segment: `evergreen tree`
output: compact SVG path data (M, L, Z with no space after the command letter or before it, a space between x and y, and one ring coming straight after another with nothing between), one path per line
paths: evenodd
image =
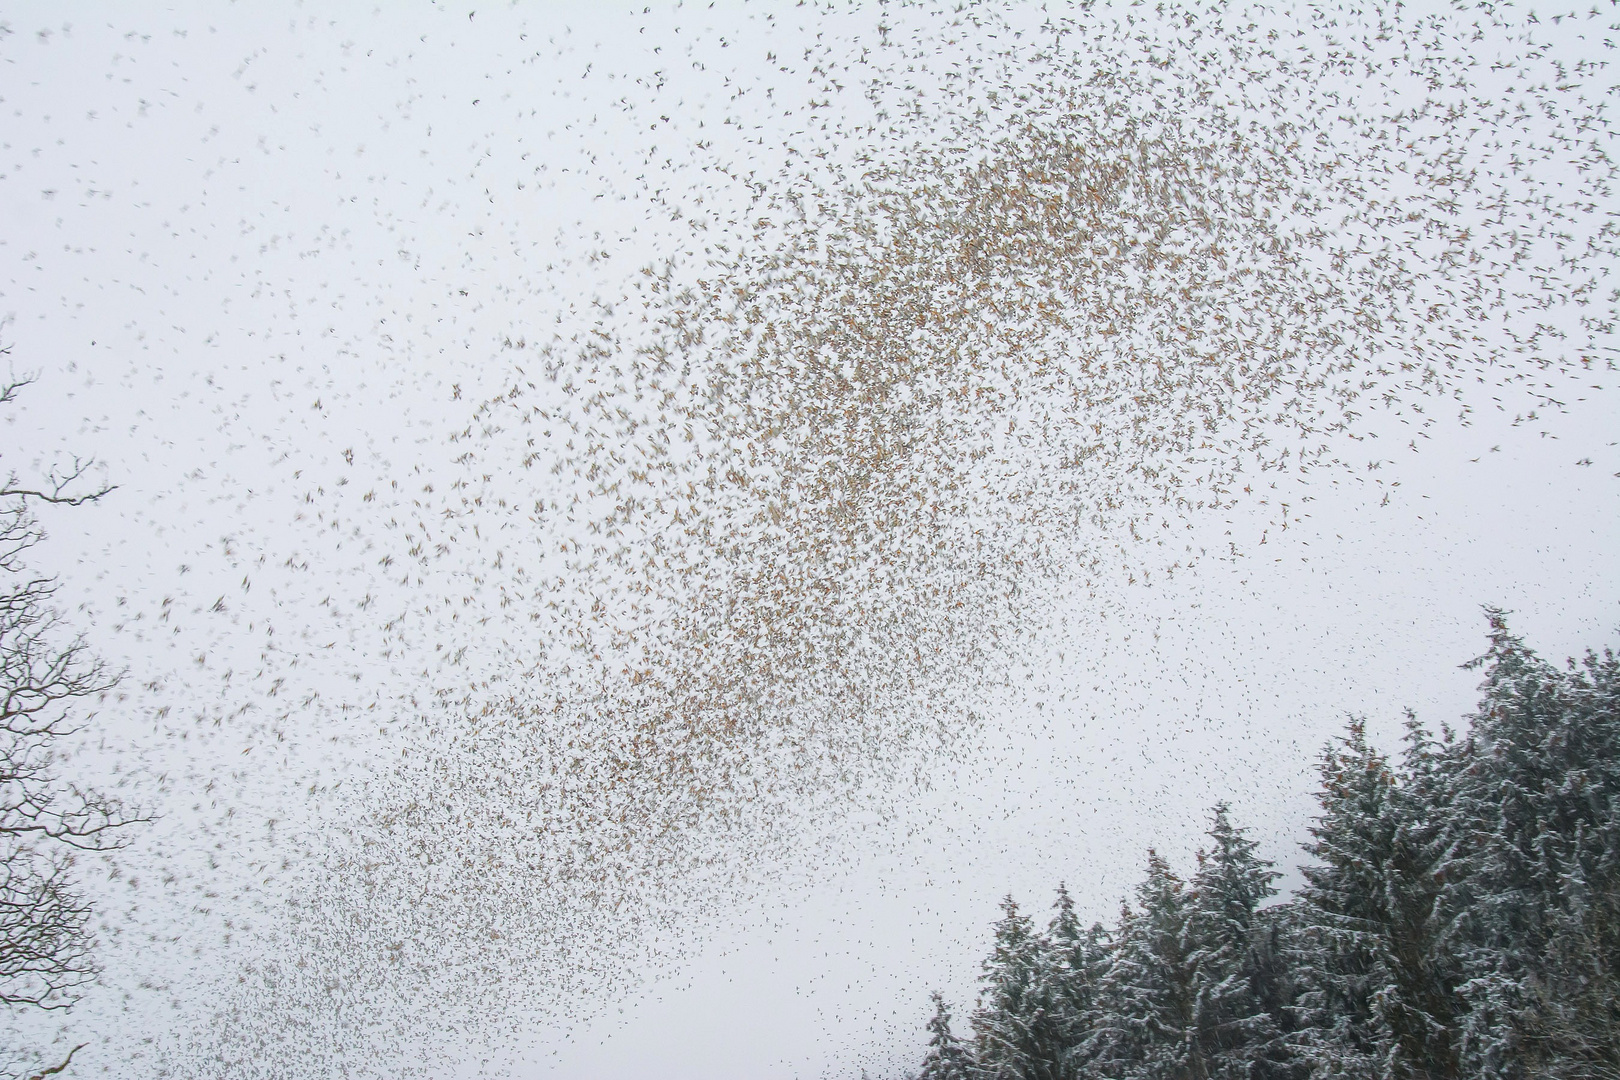
M969 1080L972 1075L972 1062L967 1050L952 1032L950 1010L937 990L931 996L935 1011L927 1025L930 1036L928 1049L916 1080Z
M1086 1048L1092 1032L1098 986L1107 965L1108 941L1106 932L1100 923L1084 929L1075 912L1073 901L1065 885L1059 884L1055 913L1047 932L1048 962L1045 968L1052 985L1047 995L1062 1050L1063 1076L1081 1077L1086 1061Z
M1436 845L1436 813L1424 800L1433 798L1439 782L1437 753L1416 728L1405 777L1366 742L1363 723L1354 720L1339 747L1326 750L1320 766L1322 814L1311 831L1316 841L1306 848L1319 862L1301 869L1306 879L1299 908L1302 944L1296 956L1304 989L1301 995L1302 1039L1319 1075L1438 1080L1459 1076L1456 1056L1458 1005L1451 966L1442 954L1438 875L1443 855Z
M974 1015L976 1075L987 1080L1059 1080L1061 1076L1062 1042L1050 995L1053 983L1046 969L1048 962L1046 943L1034 930L1030 919L1020 913L1011 895L1002 901L1003 918L996 924L994 948L982 971L980 1005Z
M1433 738L1410 716L1398 764L1370 745L1359 720L1319 760L1321 812L1312 827L1303 887L1291 903L1263 908L1278 876L1219 804L1190 887L1156 853L1112 935L1098 925L1083 931L1067 889L1060 886L1053 919L1039 935L1008 897L985 965L972 1054L949 1034L949 1015L939 998L923 1075L993 1080L1386 1080L1620 1080L1620 661L1611 650L1559 669L1536 658L1494 612L1482 702L1467 739Z
M1437 744L1408 710L1404 754L1389 806L1393 822L1391 860L1386 872L1386 904L1391 924L1387 934L1395 992L1386 994L1381 1006L1396 1045L1395 1075L1428 1080L1464 1076L1459 1056L1467 1005L1457 991L1462 979L1458 960L1448 942L1442 893L1449 855L1450 778L1462 751L1450 744Z
M1446 903L1468 978L1464 991L1471 1009L1463 1053L1471 1076L1620 1077L1620 664L1613 653L1590 654L1564 672L1542 661L1509 632L1501 612L1491 611L1490 649L1476 664L1486 668L1483 704L1474 718L1466 762L1455 771L1450 790L1453 858L1447 869Z
M1279 875L1254 853L1257 845L1230 821L1227 803L1217 804L1209 834L1211 849L1199 853L1199 868L1193 882L1187 926L1187 947L1195 978L1194 1022L1199 1046L1213 1080L1234 1080L1287 1075L1278 1017L1267 1007L1282 998L1274 966L1266 963L1270 927L1260 911L1260 904L1275 893L1273 884Z
M1301 868L1306 882L1300 897L1300 942L1296 957L1304 989L1299 1002L1304 1025L1301 1040L1314 1063L1313 1075L1321 1077L1375 1077L1383 1075L1390 1045L1388 1031L1380 1022L1376 1004L1389 979L1378 934L1384 921L1380 901L1391 842L1386 834L1388 797L1395 780L1385 758L1366 744L1362 722L1354 720L1340 746L1326 750L1320 763L1322 814L1310 831L1316 840L1306 848L1318 864Z
M1187 947L1188 898L1184 886L1157 852L1150 851L1147 877L1136 890L1135 906L1123 910L1110 963L1100 986L1089 1055L1098 1075L1131 1080L1207 1080L1210 1074L1198 1040L1194 963Z

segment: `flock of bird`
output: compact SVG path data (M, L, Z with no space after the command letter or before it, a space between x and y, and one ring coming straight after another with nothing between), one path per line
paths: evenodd
M1281 480L1303 491L1325 475L1368 477L1369 462L1352 457L1371 412L1409 426L1414 440L1488 402L1544 424L1573 393L1611 382L1616 357L1612 15L1575 7L1568 15L1371 3L1247 9L1189 3L1090 5L1042 13L990 2L738 15L746 33L699 7L648 9L639 38L669 58L636 78L590 61L569 91L589 100L593 124L567 132L597 171L563 178L539 159L504 192L487 188L495 159L546 118L491 122L485 139L450 155L467 170L424 193L420 219L376 228L376 281L392 283L371 337L332 354L405 353L424 326L453 343L482 303L442 272L417 274L436 216L473 226L452 241L510 326L495 344L467 332L461 354L399 362L442 366L445 394L405 445L385 405L344 448L341 462L294 447L264 468L267 485L300 492L301 544L222 554L247 610L250 577L279 581L276 605L316 610L334 587L299 582L326 559L354 594L324 642L312 616L291 647L261 618L259 670L198 710L224 729L260 707L253 743L303 742L295 773L328 752L353 756L341 785L317 779L299 826L257 840L249 877L263 884L218 980L176 990L176 1032L143 1058L161 1076L437 1075L468 1046L516 1046L535 1017L590 1010L650 965L648 944L696 912L735 903L771 871L767 853L824 836L842 811L886 807L974 741L975 711L1073 597L1188 572L1232 553L1203 547L1194 525ZM523 244L522 199L547 191L614 200L644 229L622 255L598 237ZM289 263L286 307L260 335L268 351L326 317L291 300L300 278ZM469 108L510 107L516 79L504 58L482 73ZM338 403L270 385L308 427ZM403 97L387 123L424 123L432 102ZM477 44L491 16L474 10L452 39ZM316 253L354 245L335 228L303 243ZM332 305L369 303L362 268ZM525 64L563 64L555 33ZM228 775L246 785L258 761L244 750ZM321 723L346 732L340 752L311 732ZM256 93L291 94L269 74Z

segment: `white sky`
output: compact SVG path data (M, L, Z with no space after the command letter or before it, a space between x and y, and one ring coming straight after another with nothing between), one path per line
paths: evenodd
M118 489L95 507L43 515L51 538L35 561L61 577L63 614L100 654L129 671L121 697L103 706L66 767L158 813L125 854L81 867L102 915L103 984L43 1038L92 1042L74 1066L80 1075L143 1076L215 1044L240 1057L219 1075L303 1075L297 1055L225 1027L235 973L312 948L280 905L321 890L323 859L360 841L364 816L438 752L444 704L545 646L495 599L507 572L484 534L402 586L381 560L405 549L384 520L447 507L477 403L506 388L522 358L502 343L600 319L593 298L625 298L640 266L727 242L723 218L748 192L719 162L774 172L818 139L816 58L854 54L883 17L737 4L457 6L192 5L113 7L23 3L8 10L0 54L0 333L18 370L39 373L0 434L8 465L27 471L74 453L96 456ZM400 1074L425 1047L449 1054L469 1077L497 1064L532 1077L884 1075L918 1056L929 989L942 989L964 1021L998 897L1009 891L1039 912L1063 879L1090 916L1108 920L1153 845L1187 867L1209 805L1224 797L1288 871L1311 813L1311 760L1353 713L1390 747L1408 705L1430 724L1457 723L1472 705L1475 676L1456 667L1483 649L1482 604L1511 609L1513 627L1551 658L1613 642L1620 627L1620 435L1612 371L1554 381L1568 408L1519 425L1476 385L1469 427L1444 410L1421 438L1403 417L1374 411L1332 452L1382 467L1286 476L1230 510L1189 516L1192 542L1242 551L1151 584L1070 582L1006 662L1024 665L963 705L986 718L961 755L929 765L930 784L805 803L796 844L719 846L702 871L640 870L665 913L646 925L566 910L584 894L559 892L556 940L584 927L562 967L530 968L492 950L487 974L512 1013L488 1028L432 1030L434 945L417 942L425 976L335 992L358 1013L397 1008L411 1039L355 1035L377 1075ZM478 912L523 883L472 874L451 883L448 911ZM266 1030L324 1027L294 995L255 1019ZM532 478L501 473L486 490L533 498ZM848 96L826 107L849 123L877 106ZM443 938L459 944L483 928L471 914ZM366 911L367 926L413 925L397 912ZM468 978L483 954L460 957L450 981ZM1298 507L1286 532L1276 529L1278 503Z

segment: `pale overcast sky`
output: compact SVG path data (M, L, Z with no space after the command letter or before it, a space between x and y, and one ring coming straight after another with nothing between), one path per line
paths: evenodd
M67 1015L20 1019L20 1038L85 1048L75 1075L705 1077L898 1075L919 1057L932 988L964 1010L1003 893L1042 913L1062 880L1091 918L1109 919L1153 848L1189 866L1210 805L1226 798L1291 880L1311 813L1312 760L1353 714L1390 746L1409 706L1429 725L1465 722L1489 604L1551 658L1620 638L1620 472L1608 122L1613 19L1584 14L1475 28L1472 15L1215 14L1195 9L690 4L12 5L0 25L0 338L16 371L37 374L0 429L8 466L24 473L93 454L117 489L93 507L50 511L35 565L60 577L64 622L127 677L80 735L64 768L156 814L122 853L78 866L98 913L102 981Z

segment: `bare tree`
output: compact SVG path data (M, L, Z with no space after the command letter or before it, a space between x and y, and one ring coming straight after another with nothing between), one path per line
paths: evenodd
M28 485L12 471L0 487L0 1002L9 1007L66 1008L77 999L77 990L96 976L89 925L91 907L73 885L73 856L78 850L107 850L123 843L122 827L140 819L106 796L59 780L55 766L57 744L79 728L77 707L109 691L118 678L88 653L82 639L65 635L51 603L57 582L29 571L24 555L45 537L32 512L37 503L76 506L99 499L112 489L84 483L94 463L76 458L69 467L51 470L40 484ZM0 404L10 403L31 380L12 376L0 385ZM67 1059L41 1076L60 1072L72 1058Z

